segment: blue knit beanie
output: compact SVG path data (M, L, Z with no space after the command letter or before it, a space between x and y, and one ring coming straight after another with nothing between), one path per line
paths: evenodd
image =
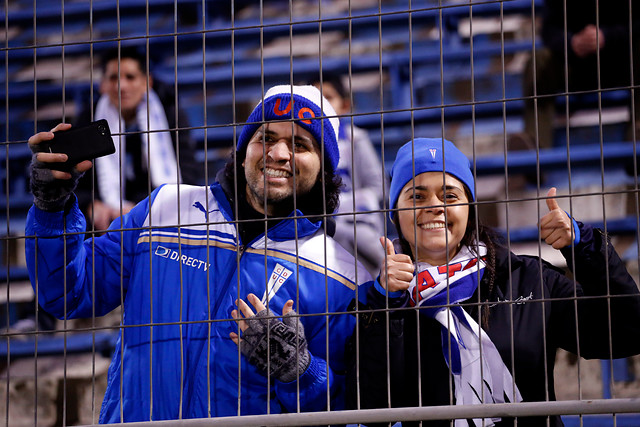
M250 115L238 138L237 151L245 149L248 143L260 126L267 121L295 119L295 123L299 125L313 135L319 146L324 142L324 151L325 159L331 167L334 173L337 169L339 158L337 139L337 134L339 127L339 122L335 111L327 100L323 97L318 89L311 85L303 86L279 85L273 87L266 92L264 100L258 103ZM321 121L318 117L324 117Z
M404 144L398 151L391 172L390 195L390 209L395 209L401 191L407 183L420 174L427 172L440 172L444 171L461 181L469 191L472 201L475 201L475 193L474 178L470 166L469 160L452 142L439 138L417 138Z

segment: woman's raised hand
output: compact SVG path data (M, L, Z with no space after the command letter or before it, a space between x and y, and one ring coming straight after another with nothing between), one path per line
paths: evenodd
M549 212L540 219L540 232L541 238L555 249L561 249L570 245L573 241L572 228L572 220L566 212L562 210L555 199L556 193L556 188L552 187L548 192L546 202Z
M380 237L380 242L386 253L380 273L380 284L390 292L402 291L408 289L413 278L414 274L414 266L410 257L405 254L396 254L393 244L387 237Z

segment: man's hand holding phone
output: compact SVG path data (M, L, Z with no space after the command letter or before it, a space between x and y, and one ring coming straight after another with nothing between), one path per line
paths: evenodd
M30 149L34 155L32 160L40 162L48 166L53 163L62 163L68 161L68 155L63 153L40 151L40 144L49 141L53 140L55 136L54 132L66 131L72 128L71 124L63 123L59 123L55 128L48 132L41 132L30 137L28 141ZM72 177L71 173L50 168L52 177L56 179L68 180ZM84 173L92 167L92 162L89 160L83 160L74 167L80 173Z
M105 151L104 146L98 155L94 156L92 152L83 152L78 162L74 164L65 163L76 154L75 148L81 143L89 147L93 146L94 141L87 139L88 132L95 132L101 124L92 123L89 127L78 128L74 133L79 137L74 140L67 138L60 138L65 132L70 130L72 126L62 122L49 132L41 132L28 139L29 146L33 154L30 168L31 190L34 196L34 203L39 209L50 212L55 212L63 210L72 193L75 189L81 176L92 167L92 162L88 159L102 155ZM107 124L106 130L100 127L102 133L108 134L108 141L113 145ZM72 142L61 143L61 140L68 140ZM106 151L111 150L108 146ZM54 145L54 141L59 143Z

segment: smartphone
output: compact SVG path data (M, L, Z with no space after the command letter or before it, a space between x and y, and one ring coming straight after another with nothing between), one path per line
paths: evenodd
M68 158L67 162L49 163L51 169L61 170L66 171L70 170L77 164L84 160L88 160L115 153L115 148L107 120L102 119L81 127L73 127L67 131L60 131L54 132L54 139L39 143L39 152L63 153L67 154Z

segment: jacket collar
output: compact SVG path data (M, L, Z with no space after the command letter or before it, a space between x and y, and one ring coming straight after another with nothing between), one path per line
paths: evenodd
M288 215L288 217L279 222L268 230L269 239L276 241L284 241L307 236L314 234L323 224L322 220L316 217L311 218L301 217L305 214L298 209ZM232 191L233 186L227 183L223 173L218 173L217 177L218 181L210 186L211 190L219 205L221 212L228 221L235 221L235 210L225 192L225 190ZM238 193L239 197L243 197L243 194Z

